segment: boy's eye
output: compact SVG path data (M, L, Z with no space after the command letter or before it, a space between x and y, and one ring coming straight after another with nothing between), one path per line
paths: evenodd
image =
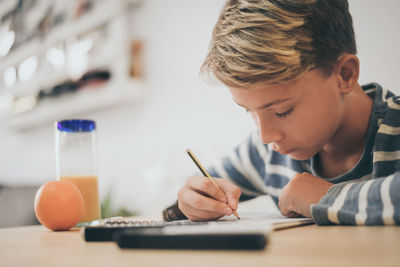
M289 108L287 111L286 111L282 113L276 113L274 114L278 117L284 117L290 114L294 109L294 107Z

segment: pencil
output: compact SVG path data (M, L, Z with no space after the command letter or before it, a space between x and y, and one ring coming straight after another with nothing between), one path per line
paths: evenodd
M204 167L203 169L203 167L191 151L190 149L186 149L186 151L190 157L202 173L205 177L209 178L210 180L216 188L222 192L222 191L218 185L215 181L208 173ZM240 220L240 218L237 213L236 210L232 210L234 211L232 212L237 219Z

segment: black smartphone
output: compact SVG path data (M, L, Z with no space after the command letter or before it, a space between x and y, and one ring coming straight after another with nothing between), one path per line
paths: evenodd
M129 229L121 232L114 236L115 240L120 248L129 249L172 249L215 250L263 250L267 244L267 235L260 233L219 233L187 234L164 234L161 228L155 228L153 229Z

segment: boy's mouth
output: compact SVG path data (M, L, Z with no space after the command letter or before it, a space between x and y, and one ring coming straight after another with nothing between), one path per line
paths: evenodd
M290 154L294 152L296 150L294 149L280 149L280 148L273 145L272 149L277 152L281 154Z
M274 143L272 145L272 150L281 154L284 154L285 155L293 153L296 149L294 148L289 149L291 148L284 149L286 148L282 148L278 145Z

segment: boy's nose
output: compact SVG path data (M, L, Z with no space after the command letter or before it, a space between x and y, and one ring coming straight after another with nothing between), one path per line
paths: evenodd
M254 113L252 115L260 131L260 135L261 139L264 144L270 144L268 143L278 142L282 140L284 136L282 132L271 124L267 119L261 116L257 116L259 115Z
M260 125L260 131L261 139L264 144L275 143L281 141L283 138L283 134L277 129L272 128L274 127L267 127L269 126L264 127Z

